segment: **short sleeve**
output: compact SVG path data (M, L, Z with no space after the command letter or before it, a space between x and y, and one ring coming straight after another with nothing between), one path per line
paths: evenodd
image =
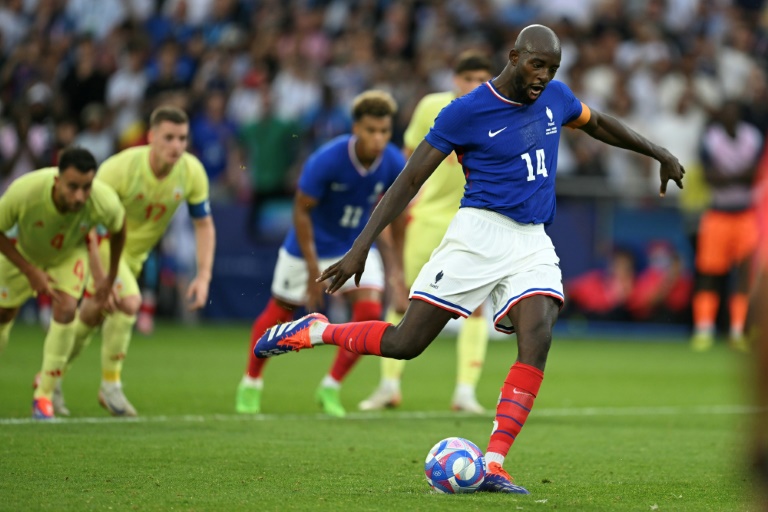
M330 177L328 166L323 164L328 158L320 158L324 153L316 153L307 160L303 168L298 183L298 188L302 193L315 199L321 199L327 188Z
M202 164L197 158L190 154L186 154L188 159L187 163L190 176L186 199L188 205L192 206L207 203L209 196L209 183L207 175Z
M105 160L99 167L97 173L97 179L107 184L115 191L120 198L125 197L124 184L123 177L127 175L125 167L125 155L121 152Z
M562 125L567 125L573 127L578 127L584 125L589 119L590 111L573 93L565 84L558 82L563 96L563 110Z
M452 102L444 108L441 111L435 120L434 124L425 138L428 143L432 146L445 154L449 154L457 148L462 148L465 144L465 138L468 131L467 126L469 117L466 114L466 108L461 98Z
M125 210L115 191L106 184L94 180L94 187L92 194L97 209L96 222L102 225L111 233L115 233L121 230L125 219Z
M404 143L405 147L412 150L416 148L428 132L434 120L429 118L428 100L425 96L417 105L415 109L410 122L404 134Z
M22 205L24 201L25 194L20 192L17 180L12 183L0 198L0 232L5 232L11 229L16 223L19 217Z

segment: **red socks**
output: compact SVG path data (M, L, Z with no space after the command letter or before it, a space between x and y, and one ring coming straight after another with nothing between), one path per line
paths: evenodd
M260 359L255 357L253 350L256 343L261 336L267 329L279 323L290 322L293 318L293 311L287 310L279 306L274 299L270 299L267 305L260 315L254 320L252 328L249 358L247 369L247 375L252 378L260 378L267 359Z
M539 390L543 379L543 372L532 366L516 362L512 367L501 389L501 397L497 406L494 429L488 445L487 452L493 452L506 456L512 444L522 428L529 414Z
M341 382L352 368L359 358L361 353L358 351L350 351L340 345L329 375L337 382ZM354 303L352 310L352 322L361 322L380 319L382 314L382 306L379 301L364 300Z
M353 311L353 321L345 324L329 324L321 336L324 343L336 345L356 354L381 356L381 342L384 332L392 324L379 320L382 312L381 304L370 301L362 301L355 304Z

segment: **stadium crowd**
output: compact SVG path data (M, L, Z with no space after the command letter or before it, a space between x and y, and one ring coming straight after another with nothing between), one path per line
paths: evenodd
M352 98L367 88L387 89L399 103L393 140L398 145L416 104L428 92L451 90L453 58L468 47L488 53L500 71L521 27L538 21L552 27L562 40L562 63L557 75L586 103L623 119L634 129L662 141L687 169L686 184L678 202L693 229L709 200L699 150L705 128L726 99L738 99L743 107L743 118L765 135L768 130L768 10L758 0L555 0L541 3L518 0L253 0L3 0L0 4L0 193L16 176L56 163L58 151L73 143L91 150L100 162L120 149L144 143L149 113L161 103L182 107L191 117L191 151L202 161L210 179L212 201L251 204L251 227L263 205L273 198L291 198L304 157L332 137L350 131L349 106ZM559 192L606 195L630 202L644 201L656 195L655 163L566 130L558 162Z

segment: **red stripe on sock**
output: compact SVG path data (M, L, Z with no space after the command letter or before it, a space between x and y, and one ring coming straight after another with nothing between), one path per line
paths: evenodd
M495 421L496 427L490 438L487 451L501 454L506 456L512 444L518 435L526 421L540 388L543 378L543 372L535 367L517 362L511 368L501 390L501 397L497 406Z
M255 319L252 326L249 359L246 371L248 376L252 378L257 378L261 377L267 359L260 359L255 357L253 350L256 343L267 329L279 323L290 322L293 318L293 312L285 309L278 305L274 299L270 299L267 305L260 315Z
M365 355L376 355L381 356L381 341L386 330L391 324L387 322L378 321L355 322L335 325L330 323L322 335L323 342L327 344L331 344L343 347L352 352Z
M360 357L359 353L349 351L340 346L329 374L336 382L341 382L354 366ZM382 306L379 301L362 300L354 303L352 309L352 322L359 322L373 320L380 320L382 312Z

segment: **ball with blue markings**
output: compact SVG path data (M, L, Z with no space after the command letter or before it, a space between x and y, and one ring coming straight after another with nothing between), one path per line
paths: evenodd
M460 493L472 493L481 485L485 477L485 467L483 454L479 448L469 440L458 437L452 437L441 440L428 453L425 464L425 472L428 483L436 491L449 494Z

